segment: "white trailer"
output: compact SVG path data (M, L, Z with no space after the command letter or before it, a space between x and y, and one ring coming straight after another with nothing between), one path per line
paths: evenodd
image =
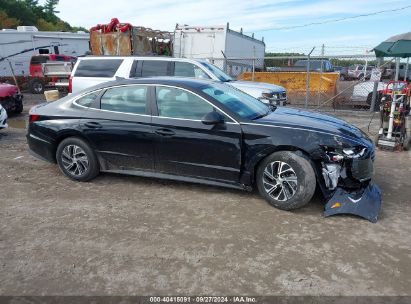
M10 62L16 76L29 76L29 66L31 56L39 54L40 50L47 50L51 54L62 54L70 56L76 56L85 55L89 48L89 33L52 32L38 31L36 27L32 26L20 26L16 29L4 29L0 31L0 76L11 76L12 74L9 63Z
M181 26L177 24L174 33L174 41L173 43L174 57L196 59L208 59L214 64L227 71L231 75L236 76L246 71L252 71L253 67L261 70L264 66L265 44L263 39L261 40L256 39L252 36L248 36L242 33L242 30L238 32L230 29L228 22L226 26Z

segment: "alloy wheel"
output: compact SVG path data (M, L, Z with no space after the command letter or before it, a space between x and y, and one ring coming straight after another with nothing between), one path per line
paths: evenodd
M295 194L297 190L298 183L297 176L295 172L291 166L285 162L280 161L276 161L268 164L265 169L263 175L263 182L264 188L267 194L274 199L278 201L286 201L292 198Z
M61 159L64 169L69 173L74 176L82 176L89 168L89 161L87 155L84 150L80 147L76 145L68 145L64 147L61 155Z

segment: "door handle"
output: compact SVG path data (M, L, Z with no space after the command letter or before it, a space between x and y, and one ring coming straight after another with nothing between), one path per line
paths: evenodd
M95 129L102 128L102 125L100 123L96 122L86 122L84 125L87 127Z
M166 129L163 128L155 130L155 133L163 136L171 136L175 135L175 132L169 129Z

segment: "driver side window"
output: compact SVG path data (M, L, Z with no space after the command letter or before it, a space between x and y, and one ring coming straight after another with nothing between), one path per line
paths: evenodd
M201 120L203 116L212 111L215 110L213 106L201 98L187 91L180 89L176 88L164 87L158 86L160 87L156 87L156 95L159 117L179 118L197 120Z

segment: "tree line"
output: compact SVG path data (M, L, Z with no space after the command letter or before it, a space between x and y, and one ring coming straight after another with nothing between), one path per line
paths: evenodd
M0 29L14 29L18 26L22 25L27 26L36 26L41 31L63 31L70 32L83 31L87 32L87 28L72 26L67 22L60 19L56 14L60 12L56 11L59 0L47 0L42 6L38 0L0 0Z

